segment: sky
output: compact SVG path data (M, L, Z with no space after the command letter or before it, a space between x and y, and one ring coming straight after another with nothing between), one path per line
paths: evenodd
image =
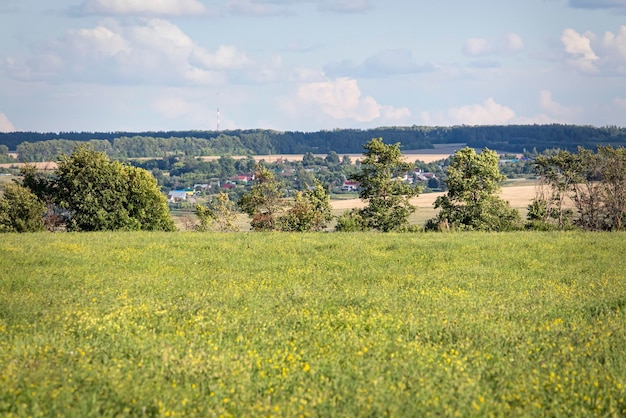
M363 129L385 126L426 126L536 124L557 123L601 126L626 124L626 0L52 0L0 0L0 132L121 131L266 129L285 131L316 131L340 128Z

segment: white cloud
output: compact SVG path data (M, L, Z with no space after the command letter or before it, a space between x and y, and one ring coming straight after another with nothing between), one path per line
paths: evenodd
M469 125L500 125L514 123L515 112L509 107L496 103L493 98L489 98L480 104L473 104L450 109L444 112L438 112L434 114L427 112L422 113L423 122L428 125L458 125L462 124Z
M616 33L607 31L602 38L589 31L581 34L570 28L564 30L561 39L566 55L566 64L577 71L588 74L622 75L626 74L626 26L621 26Z
M594 72L596 69L594 63L598 58L591 46L591 37L595 36L590 33L581 35L572 29L565 29L561 37L561 40L565 48L565 52L571 56L567 61L569 65L582 72Z
M241 52L235 47L231 45L221 45L213 54L205 50L196 48L193 52L193 58L195 58L207 68L217 69L221 70L238 69L245 68L252 63L245 53Z
M563 123L571 123L576 116L582 113L582 108L578 107L567 107L555 101L552 97L551 91L547 90L542 90L540 93L539 103L541 109L547 112L549 116L555 118Z
M0 112L0 132L4 132L4 133L8 132L12 132L16 131L15 127L4 113Z
M381 123L401 120L409 117L411 113L408 108L397 108L380 104L372 97L363 95L356 80L348 78L340 78L333 80L328 80L303 84L298 87L295 100L290 100L284 107L293 114L298 114L305 117L310 116L321 119L321 116L335 120L349 120L359 122L370 122L377 121Z
M518 34L513 33L509 33L500 38L495 41L491 41L483 38L468 38L465 42L462 48L462 53L467 56L472 57L483 57L493 55L507 55L516 53L524 49L524 43L522 39Z
M88 15L106 15L167 16L200 15L207 13L207 11L203 4L197 0L86 0L77 9L78 13Z
M486 39L480 38L468 38L465 42L462 48L462 51L465 55L473 57L478 57L488 55L494 53L494 48Z
M297 97L300 102L318 107L321 112L335 119L352 119L362 122L369 122L380 117L380 107L376 102L374 98L370 96L363 97L355 79L341 78L333 82L331 81L311 83L303 85L298 89Z
M41 80L104 83L165 84L222 84L228 75L224 71L236 69L253 68L254 64L245 53L230 45L222 45L212 52L203 48L196 43L177 26L166 20L154 18L142 20L139 24L122 25L114 21L107 21L94 28L68 31L64 37L45 46L28 60L20 60L10 57L5 60L4 66L14 78L27 81Z

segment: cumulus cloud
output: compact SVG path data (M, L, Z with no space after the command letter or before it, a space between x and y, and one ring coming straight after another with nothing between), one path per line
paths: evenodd
M367 58L360 64L355 64L349 60L345 60L341 62L328 64L324 69L329 76L336 77L341 77L345 76L354 77L381 77L405 74L415 74L435 71L436 67L430 63L423 64L417 63L413 56L411 51L403 49L390 49L378 53Z
M467 105L450 109L446 111L442 111L434 113L424 112L421 114L423 122L428 125L458 125L462 124L469 125L501 125L513 123L516 115L512 109L506 106L499 104L492 98L489 98L482 103Z
M524 43L522 39L518 34L512 33L508 33L501 38L494 41L492 41L482 38L471 38L467 39L462 47L462 53L467 56L476 58L494 55L507 55L516 53L524 49Z
M42 80L105 83L113 82L143 84L147 83L178 84L213 84L222 83L226 76L225 71L253 68L253 64L245 53L230 45L222 45L214 51L208 51L197 44L177 26L166 20L155 18L142 21L138 24L120 25L116 22L107 22L93 28L68 31L63 37L42 47L29 59L21 61L11 57L5 59L4 67L12 77L26 81Z
M361 122L370 122L377 121L381 123L402 120L408 118L411 114L408 108L399 108L380 104L371 96L363 95L356 80L344 77L338 79L307 83L300 85L297 90L295 99L286 104L285 108L292 113L296 113L302 116L322 117L337 121L342 120Z
M14 126L8 118L4 113L0 112L0 132L6 133L7 132L15 132L16 130Z
M588 74L622 75L626 74L626 26L621 26L619 30L615 33L607 31L603 36L599 36L592 32L588 31L581 34L570 28L564 30L562 34L561 39L566 55L566 64L577 71Z
M544 111L551 117L564 123L571 122L578 115L582 113L583 109L580 107L568 107L559 103L553 99L551 91L547 90L541 90L539 97L540 108Z
M197 0L86 0L73 12L83 15L123 15L146 16L168 16L201 15L206 14L207 10L202 3Z

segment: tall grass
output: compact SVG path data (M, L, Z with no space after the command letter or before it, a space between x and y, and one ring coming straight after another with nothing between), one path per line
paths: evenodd
M0 415L5 416L314 416L503 416L623 416L626 412L626 234L522 233L505 234L272 234L112 233L3 235L0 245Z

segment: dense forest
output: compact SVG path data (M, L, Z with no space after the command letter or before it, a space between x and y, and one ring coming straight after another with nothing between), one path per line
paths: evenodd
M580 146L594 148L599 145L626 146L626 128L613 126L603 127L552 124L545 125L469 126L437 127L412 126L408 127L383 127L365 130L355 129L342 129L312 132L284 132L271 130L191 131L129 132L70 132L48 133L26 132L0 133L0 146L4 145L7 149L19 152L21 161L43 161L53 159L61 152L70 154L76 142L91 142L95 149L104 151L114 158L159 157L175 154L190 156L215 155L226 155L316 153L360 153L364 144L372 138L382 137L386 143L400 143L403 151L432 148L436 144L462 143L474 148L486 148L507 152L542 151L546 149L560 149L574 151Z

